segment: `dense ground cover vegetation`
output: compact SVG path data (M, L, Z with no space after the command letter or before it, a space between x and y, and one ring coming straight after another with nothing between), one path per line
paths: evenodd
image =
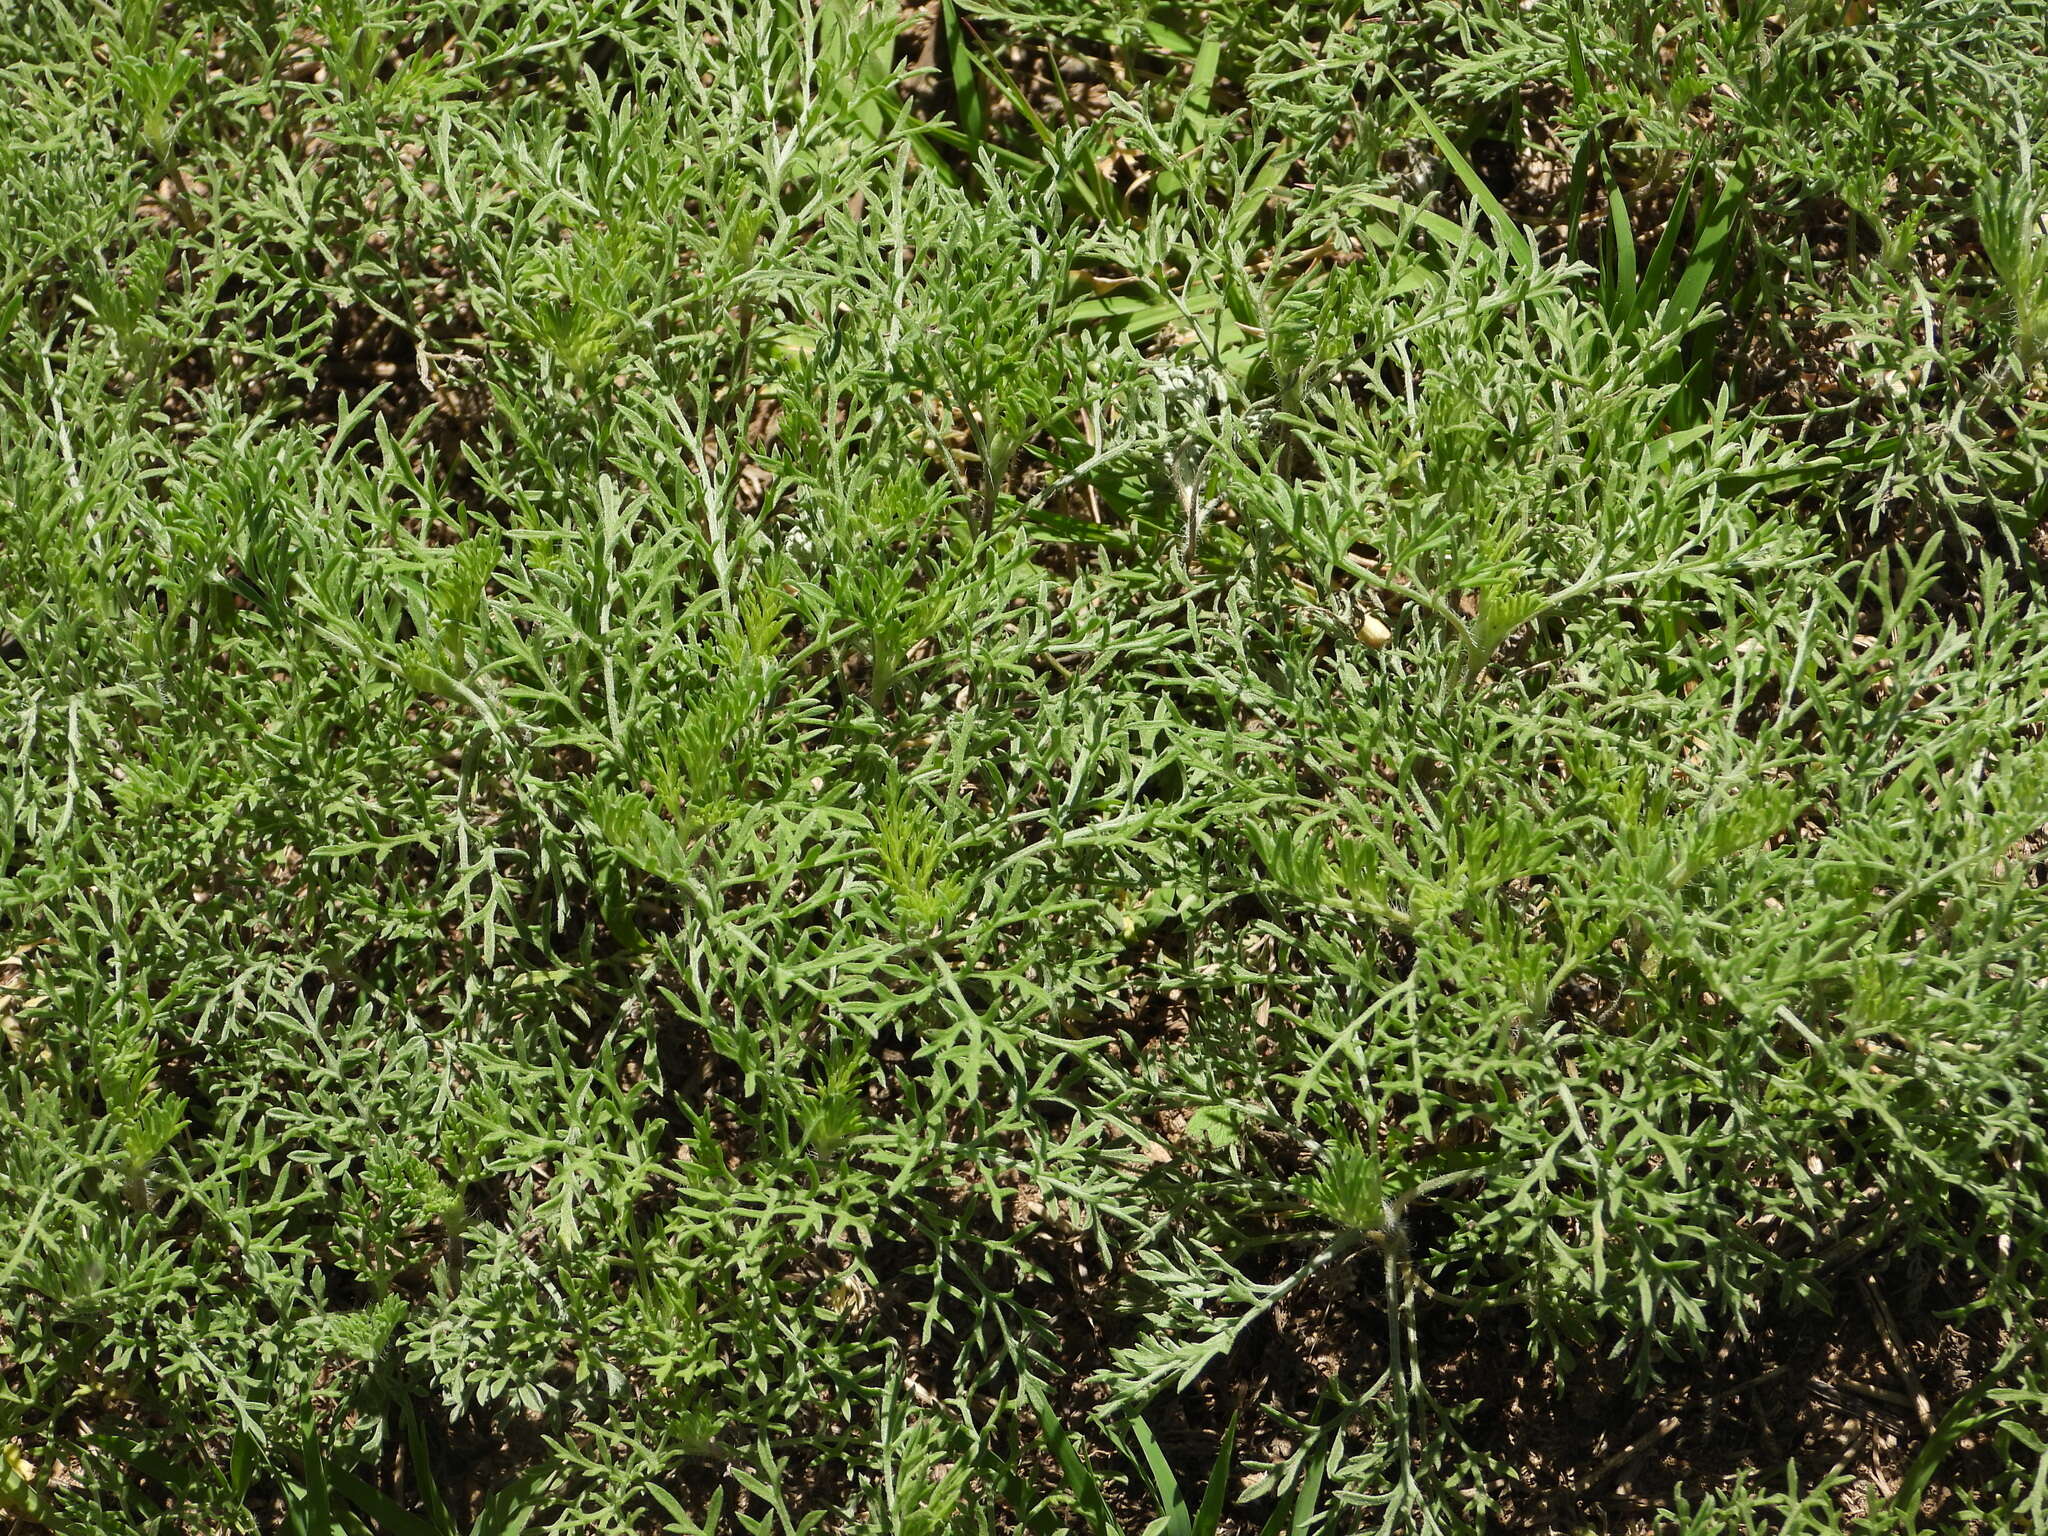
M2048 1509L2043 1243L2048 1147L2048 621L2041 606L2048 423L2048 9L2037 0L1406 0L1393 4L754 0L17 0L0 32L0 1522L66 1533L1159 1532L2040 1529Z

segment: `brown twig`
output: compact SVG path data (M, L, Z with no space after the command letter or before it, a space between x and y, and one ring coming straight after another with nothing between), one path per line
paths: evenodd
M1901 1385L1906 1388L1917 1421L1923 1433L1932 1437L1936 1427L1931 1402L1907 1357L1893 1315L1871 1276L1864 1275L1859 1283L1883 1345Z
M1574 1492L1581 1496L1589 1493L1614 1473L1647 1451L1678 1427L1684 1421L1681 1415L1669 1415L1605 1460L1586 1478L1577 1485Z
M1911 1410L1914 1404L1907 1396L1850 1378L1842 1377L1834 1380L1832 1385L1845 1389L1865 1398L1903 1410Z
M1670 1414L1606 1459L1588 1476L1575 1486L1574 1493L1582 1497L1590 1493L1610 1476L1653 1447L1686 1421L1683 1414ZM1718 1405L1787 1374L1789 1367L1777 1366L1745 1381L1714 1394L1706 1400L1708 1406Z

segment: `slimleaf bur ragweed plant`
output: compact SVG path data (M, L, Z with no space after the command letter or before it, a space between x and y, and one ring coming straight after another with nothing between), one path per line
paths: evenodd
M0 17L0 1513L19 1532L395 1536L1606 1531L2016 1531L2043 1525L2048 646L2043 635L2042 5L1492 6L663 0L489 8L423 0L138 0L109 8L26 3Z

